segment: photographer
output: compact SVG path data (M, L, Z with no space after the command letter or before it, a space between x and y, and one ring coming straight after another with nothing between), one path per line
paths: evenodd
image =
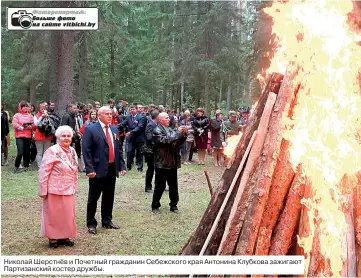
M169 127L170 119L168 113L163 112L158 115L159 123L154 129L152 138L154 142L155 181L155 185L152 204L151 206L152 212L156 214L160 213L160 200L166 187L166 183L168 183L169 189L170 207L170 211L174 213L179 213L177 205L179 200L177 171L181 164L179 150L185 141L187 132L187 127L183 126L175 131Z
M46 109L46 103L41 103L39 106L38 111L34 117L34 122L36 126L36 128L34 138L37 151L36 159L37 165L40 168L43 156L43 155L47 149L51 146L51 142L55 133L55 130L50 121L49 116Z
M24 165L24 171L28 171L30 160L30 146L32 135L33 128L35 128L33 116L31 114L31 109L29 104L25 101L21 101L18 106L18 113L15 114L13 118L12 123L14 129L16 141L17 151L17 155L15 161L15 166L14 175L20 172L19 166L23 157Z

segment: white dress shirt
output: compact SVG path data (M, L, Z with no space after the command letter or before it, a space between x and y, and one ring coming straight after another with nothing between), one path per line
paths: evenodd
M114 140L113 136L114 136L111 129L110 128L110 123L108 126L108 130L113 146L113 152L114 150ZM99 120L99 122L105 135L106 138L106 131L105 126L106 126L103 122ZM114 156L115 158L115 154L114 152Z

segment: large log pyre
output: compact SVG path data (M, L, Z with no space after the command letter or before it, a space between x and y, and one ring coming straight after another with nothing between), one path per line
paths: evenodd
M340 276L361 277L361 121L360 116L361 104L360 85L361 61L354 57L361 57L361 47L357 42L360 34L356 34L358 17L351 21L353 28L349 28L352 3L345 1L287 1L283 3L278 2L265 10L274 20L273 30L277 46L268 71L272 70L257 106L250 118L249 123L239 142L199 225L182 250L181 255L303 255L305 259L305 276ZM271 99L276 94L277 98L270 114ZM332 25L328 23L328 18L333 18ZM255 132L254 142L250 141Z
M291 143L282 136L286 128L285 119L292 117L293 108L297 99L297 93L301 85L302 73L291 64L284 78L278 73L272 74L256 108L250 119L250 124L241 138L235 150L237 154L230 169L226 169L202 219L198 227L182 250L182 255L256 255L306 255L295 236L306 237L311 233L308 223L309 217L307 207L308 203L301 201L306 197L310 197L312 193L310 182L305 176L300 164L296 167L291 166L289 150ZM345 238L345 255L343 274L361 276L361 214L360 210L361 174L358 179L350 179L354 184L345 196L345 208L343 209L348 226ZM306 274L310 276L317 276L322 274L332 274L327 260L322 256L320 248L320 229L315 229L312 247L308 260ZM278 93L277 98L266 126L259 125L265 112L265 105L272 92ZM252 135L257 130L258 135L252 146L249 157L246 153L246 163L241 165L242 169L235 183L234 176L239 166ZM222 202L229 191L232 180L235 184L225 206ZM252 149L256 154L259 148L258 156L252 154ZM261 142L261 148L257 146L257 142Z

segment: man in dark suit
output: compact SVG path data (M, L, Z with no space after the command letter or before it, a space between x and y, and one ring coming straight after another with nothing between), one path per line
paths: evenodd
M119 229L119 227L112 222L112 212L113 208L116 177L119 177L119 172L123 177L126 173L126 167L119 148L119 134L117 128L111 125L112 119L112 112L110 107L104 106L99 109L98 114L99 121L95 124L87 126L84 131L82 147L86 173L89 178L89 189L87 209L87 225L89 233L96 234L96 229L97 223L95 216L97 206L97 202L102 192L101 214L102 222L102 226L109 229Z
M154 145L152 137L154 128L157 126L159 113L158 110L154 109L150 111L150 113L148 123L146 127L146 132L145 130L146 138L146 147L147 153L145 153L145 157L147 164L147 168L145 180L145 192L151 193L152 191L152 181L154 174L154 160L153 149Z
M129 131L125 134L126 138L127 167L130 171L134 161L134 156L136 156L136 161L138 172L143 172L143 158L141 152L142 147L145 142L145 131L147 119L143 114L138 112L136 106L132 105L130 108L130 112L128 116L124 120L124 121L117 126L119 130L123 131L123 130L127 129Z
M152 204L152 213L160 213L160 200L168 182L169 187L170 209L171 212L178 213L178 209L177 205L179 200L178 189L178 182L177 171L180 166L180 157L179 150L186 139L187 127L180 127L176 130L169 128L170 119L168 114L164 112L159 114L159 123L153 130L154 151L155 171L155 185Z

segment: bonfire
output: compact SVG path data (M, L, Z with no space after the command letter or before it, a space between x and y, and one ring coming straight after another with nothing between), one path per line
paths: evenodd
M276 48L265 77L266 85L245 131L234 146L234 152L199 226L181 252L184 255L303 255L305 259L305 276L361 277L361 144L360 140L361 118L361 58L360 34L351 15L355 13L355 4L348 1L304 1L298 2L275 3L264 11L273 18L272 31L275 35Z

